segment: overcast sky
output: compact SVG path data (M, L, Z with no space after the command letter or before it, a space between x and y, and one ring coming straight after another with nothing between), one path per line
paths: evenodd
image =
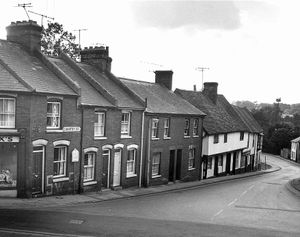
M173 88L192 89L194 84L201 90L201 72L194 69L198 67L209 67L204 73L204 81L214 81L219 83L218 92L226 96L229 101L244 100L273 103L275 99L281 97L283 103L300 103L300 16L299 12L300 0L222 1L162 1L90 0L31 0L25 1L1 0L0 29L0 39L6 39L5 27L13 21L26 20L27 16L22 8L15 7L18 3L31 2L32 6L29 10L53 17L69 31L77 29L88 29L81 33L81 46L92 46L103 44L110 47L110 55L113 59L112 66L112 71L114 75L147 81L154 81L154 70L173 70ZM31 18L41 24L41 17L30 13ZM44 19L45 26L48 21Z

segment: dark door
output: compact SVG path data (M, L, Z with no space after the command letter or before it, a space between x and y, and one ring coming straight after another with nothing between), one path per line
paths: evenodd
M175 160L175 150L170 150L170 154L169 167L169 181L173 181L172 182L174 181L174 176Z
M44 151L44 147L40 146L41 147L34 147L33 154L33 160L32 179L32 193L36 194L41 193L42 193L43 185L43 179L42 175L43 173L42 169L43 167Z
M107 150L103 150L102 157L102 188L109 188L109 182L108 178L109 180L108 168L110 159L110 155L111 153L109 149L105 149Z
M230 174L230 169L231 157L231 153L228 153L226 156L226 173L229 174Z
M178 149L177 152L176 168L176 180L180 180L181 178L181 169L182 153L182 149Z
M219 156L215 156L215 157L214 161L215 159L214 172L214 176L218 176L218 162Z
M203 171L203 179L206 179L207 177L207 156L206 156L204 157L203 158L203 163L202 161Z
M236 161L236 152L234 152L233 155L233 168L232 173L235 174L236 172L235 173Z

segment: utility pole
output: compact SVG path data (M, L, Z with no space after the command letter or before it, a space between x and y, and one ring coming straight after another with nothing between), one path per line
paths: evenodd
M79 45L78 43L80 50L81 48L81 31L85 31L88 29L78 29L73 31L78 31L79 39Z
M22 7L24 10L28 18L29 21L30 19L30 18L26 8L28 7L32 7L31 3L21 3L23 4L19 4L15 7Z
M203 87L204 80L203 77L204 79L203 75L204 77L204 72L205 70L209 70L209 68L203 67L196 67L195 70L200 71L201 71L202 77L202 91L203 89L204 85Z
M53 17L49 17L49 16L34 12L29 10L28 12L41 16L41 26L43 26L43 19L46 18L50 19L54 21L54 18Z

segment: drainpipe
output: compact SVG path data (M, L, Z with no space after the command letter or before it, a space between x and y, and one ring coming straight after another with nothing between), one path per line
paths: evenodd
M139 178L139 186L141 189L142 185L142 175L143 167L142 169L143 165L143 149L144 143L143 145L144 141L144 132L145 116L145 112L147 108L147 97L145 100L145 108L142 114L142 120L141 124L142 128L141 133L141 137L140 154L140 161Z
M150 181L150 165L151 161L150 154L150 149L151 145L150 147L151 137L151 124L152 120L153 119L149 118L148 127L147 146L147 163L146 180L146 187L149 187Z
M82 159L83 143L83 136L84 128L83 130L84 118L84 109L85 108L81 107L81 129L80 146L80 151L79 168L79 174L78 189L78 193L82 193L83 192L81 182L82 184ZM75 173L74 175L74 180L75 178Z

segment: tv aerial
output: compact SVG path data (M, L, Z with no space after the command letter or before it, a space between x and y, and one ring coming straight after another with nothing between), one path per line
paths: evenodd
M202 77L202 91L204 87L203 84L204 86L204 80L203 82L204 78L203 80L204 76L204 72L205 70L209 70L209 68L205 67L196 67L195 70L200 71L201 71Z
M22 7L24 10L28 18L29 21L30 19L30 18L26 8L31 7L32 7L31 3L22 3L20 4L19 4L15 7Z
M79 39L79 44L78 45L80 49L81 47L81 31L87 31L87 29L76 29L73 31L78 31Z
M43 26L43 19L46 18L54 21L54 18L52 17L50 17L46 15L38 13L28 10L28 12L29 12L36 15L41 16L41 26Z

